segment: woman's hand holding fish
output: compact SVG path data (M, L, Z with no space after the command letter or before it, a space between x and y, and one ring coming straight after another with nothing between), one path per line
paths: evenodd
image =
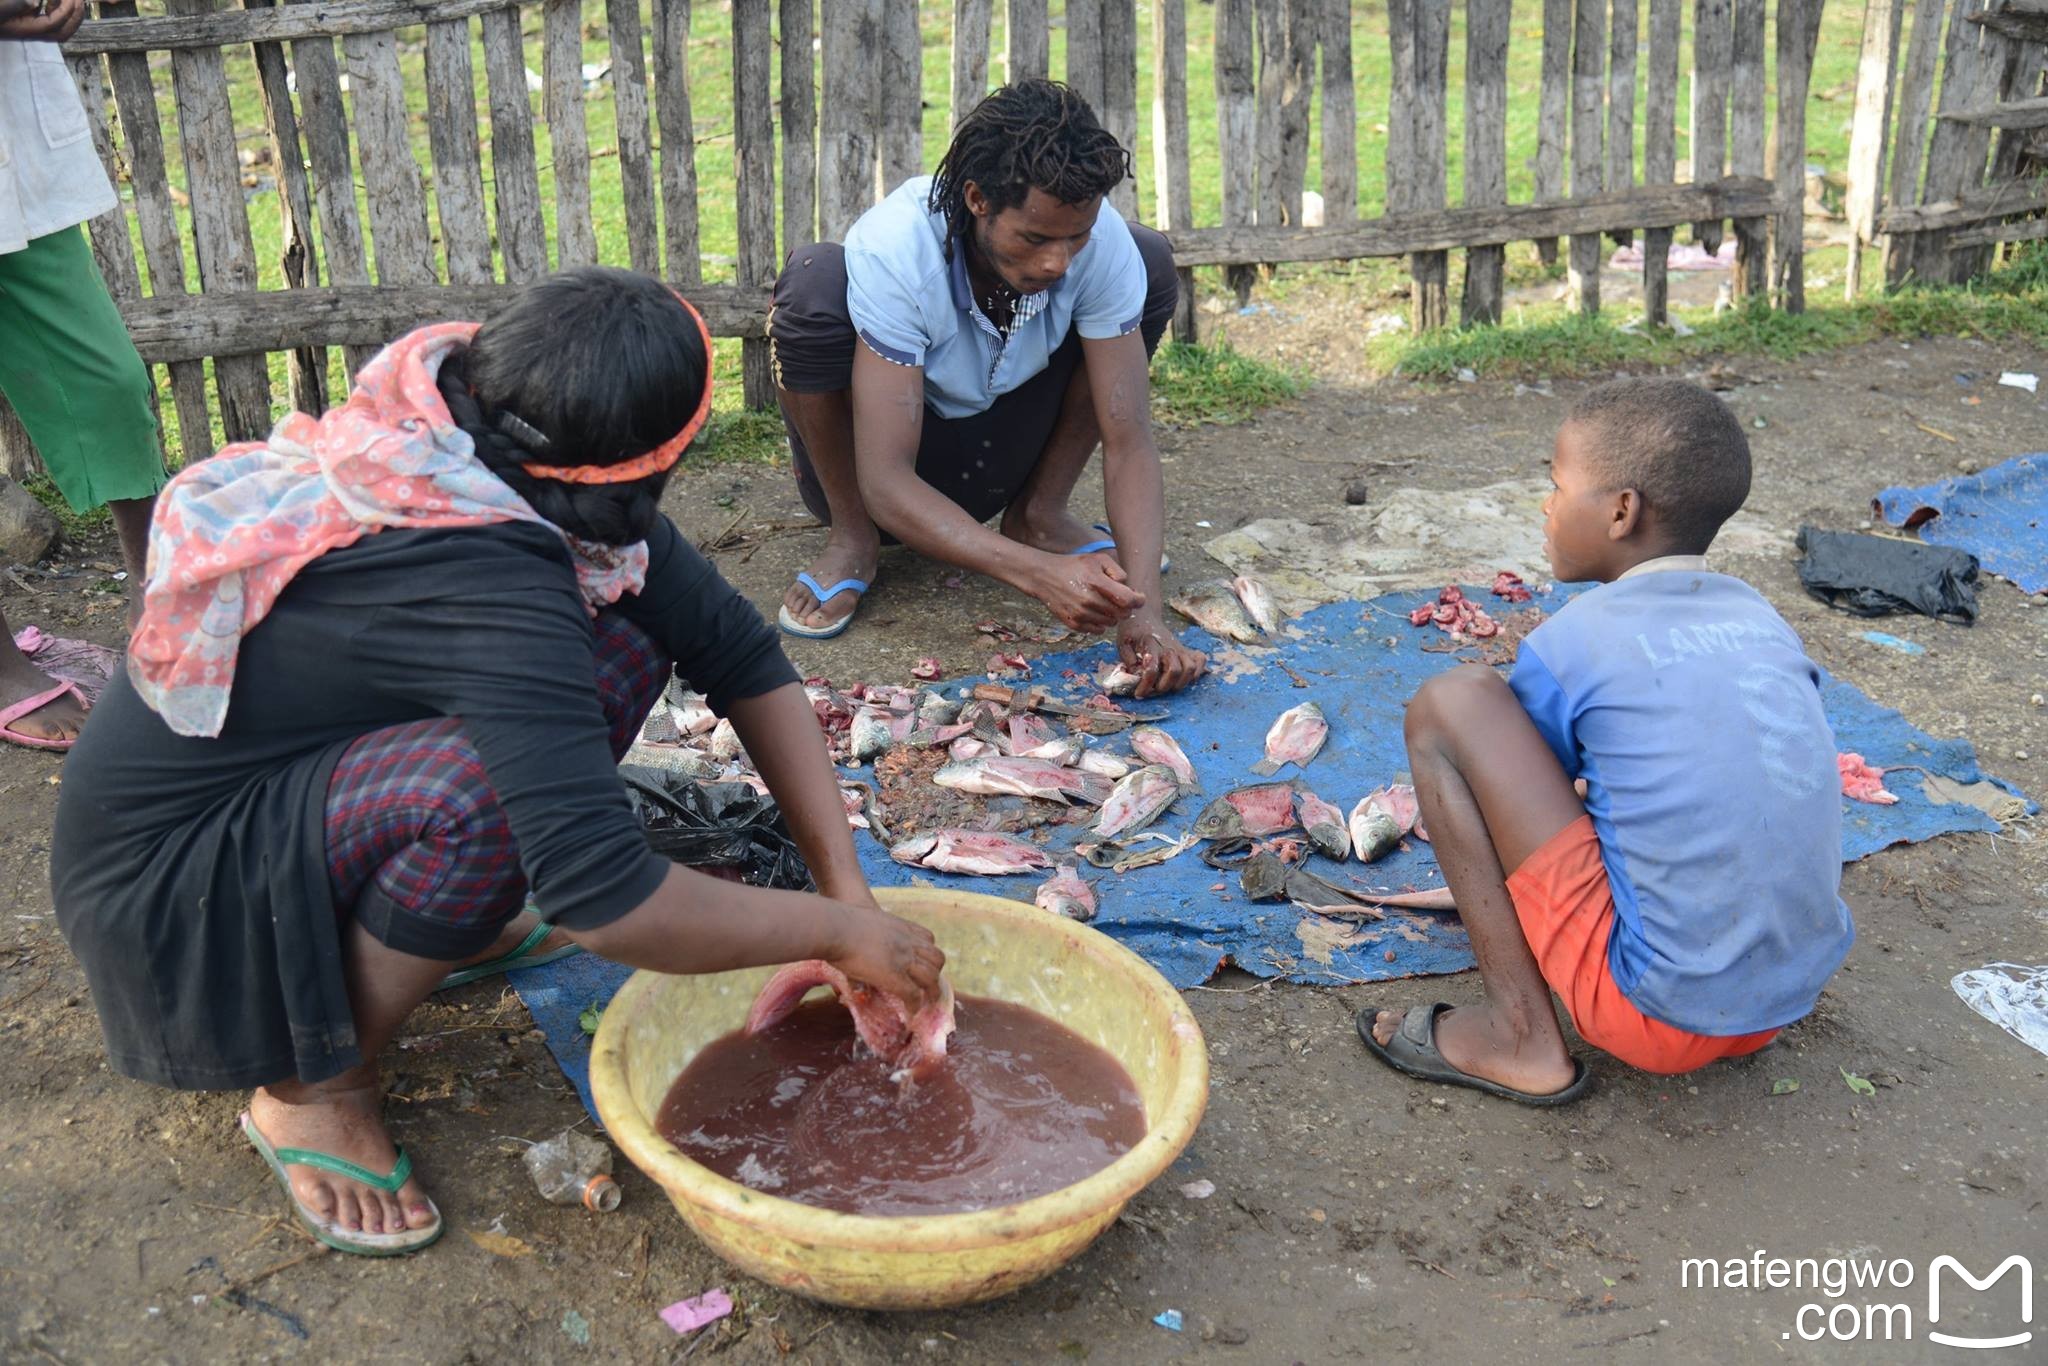
M837 902L844 929L832 952L819 955L850 979L900 998L912 1014L937 995L945 958L928 929L874 908Z
M1061 623L1074 630L1095 633L1103 632L1145 605L1145 596L1128 586L1124 569L1106 553L1072 556L1044 555L1045 566L1033 581L1018 585L1044 604Z
M1177 692L1193 683L1206 672L1207 660L1203 653L1188 646L1168 629L1156 609L1142 609L1125 618L1118 630L1118 655L1125 665L1140 676L1134 695L1140 699Z

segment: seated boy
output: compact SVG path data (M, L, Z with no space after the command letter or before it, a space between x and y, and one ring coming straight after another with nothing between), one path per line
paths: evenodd
M1839 894L1841 813L1835 743L1820 698L1821 675L1790 626L1746 583L1705 569L1704 551L1750 490L1750 448L1739 421L1712 393L1675 379L1629 379L1600 386L1576 402L1555 439L1545 547L1556 580L1598 582L1525 638L1511 680L1467 664L1422 686L1406 712L1406 740L1421 810L1484 980L1483 1005L1360 1011L1357 1027L1369 1050L1399 1071L1536 1104L1560 1104L1584 1093L1590 1073L1568 1053L1550 998L1554 989L1586 1042L1643 1071L1673 1075L1763 1048L1780 1028L1806 1015L1849 949L1854 927Z

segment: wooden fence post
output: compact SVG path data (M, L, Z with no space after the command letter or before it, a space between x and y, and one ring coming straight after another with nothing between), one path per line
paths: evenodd
M1321 184L1326 226L1341 226L1356 221L1358 209L1356 100L1352 56L1351 0L1324 0L1319 38L1321 53Z
M1004 84L1012 84L1026 80L1046 78L1050 72L1048 0L1006 0L1006 41L1007 65Z
M1065 82L1099 114L1103 95L1102 41L1102 7L1105 0L1065 0Z
M1634 184L1634 109L1637 67L1639 12L1637 0L1620 0L1612 6L1610 55L1608 65L1604 189L1609 192L1630 189ZM1626 246L1633 241L1633 232L1625 231L1610 235L1617 245Z
M875 200L878 113L883 47L881 0L829 0L821 9L823 83L820 113L819 201L821 241L842 241L851 225Z
M510 283L537 279L549 272L546 231L540 198L533 135L533 113L526 83L526 63L518 10L507 9L485 13L481 21L491 124L492 182L495 194L497 234L505 279ZM683 4L687 20L687 0L656 0L657 17L664 3ZM664 162L670 137L664 120ZM689 190L694 201L694 179Z
M1939 52L1941 20L1947 0L1917 0L1898 93L1896 129L1892 143L1888 203L1897 206L1920 203L1921 177L1928 140L1928 119ZM1884 256L1887 286L1895 288L1904 283L1911 273L1913 233L1888 234Z
M659 276L661 269L661 243L656 205L655 174L649 118L644 42L638 0L606 0L617 145L630 263L635 271Z
M1574 199L1601 192L1604 171L1602 102L1605 35L1602 30L1606 12L1605 0L1576 0L1574 27L1571 136L1571 191ZM1600 301L1601 236L1596 232L1572 234L1569 245L1568 275L1572 308L1588 318L1599 313Z
M882 0L884 57L879 96L882 134L879 175L874 198L878 201L907 180L923 173L922 95L922 45L918 0Z
M1101 52L1100 67L1102 98L1096 108L1104 129L1135 157L1137 149L1137 26L1135 0L1101 0L1099 14ZM1138 214L1135 179L1125 179L1112 190L1109 198L1120 214L1130 219Z
M1845 213L1851 237L1845 282L1845 297L1852 302L1861 291L1864 248L1873 241L1885 170L1887 131L1891 114L1905 0L1866 0L1865 24L1859 60L1846 180Z
M1253 0L1215 0L1214 65L1219 131L1219 162L1222 173L1222 222L1227 227L1251 226L1256 217L1257 171L1253 68ZM1232 265L1225 276L1242 308L1248 301L1256 271L1248 265Z
M1806 148L1806 108L1823 0L1779 0L1777 40L1777 139L1775 177L1781 208L1772 223L1773 278L1777 306L1789 313L1804 312L1803 246Z
M1154 0L1153 55L1155 86L1153 109L1153 154L1155 177L1155 215L1158 228L1169 233L1193 226L1190 145L1187 108L1185 0ZM1177 270L1179 293L1173 321L1174 340L1191 345L1198 341L1194 272L1190 267Z
M449 282L461 284L488 284L495 278L483 180L481 145L475 106L475 80L468 20L434 22L427 26L425 61L428 130L434 173L434 193Z
M256 43L253 50L278 186L282 251L280 264L289 289L318 284L318 265L315 257L310 189L284 52L279 43ZM317 416L326 409L326 348L298 347L286 355L288 393L294 408ZM105 135L104 101L87 100L97 138ZM131 248L127 253L126 273L133 291L128 298L139 298ZM128 242L125 219L112 214L124 249ZM244 0L244 9L270 8L274 0ZM86 59L97 78L98 58Z
M1414 160L1408 183L1408 210L1420 212L1440 211L1446 204L1446 120L1448 41L1451 0L1407 0L1412 22L1414 88L1411 151ZM1416 334L1449 324L1447 251L1430 251L1411 255L1411 327Z
M1938 108L1942 114L1996 103L2009 41L1968 21L1969 16L1988 6L1991 0L1957 0L1950 17ZM1983 183L1991 129L1938 117L1929 145L1923 204L1951 200ZM1912 235L1912 273L1920 283L1937 284L1961 282L1947 242L1952 229L1936 228Z
M1704 184L1720 178L1723 170L1727 136L1726 102L1732 58L1731 0L1694 0L1694 57L1691 94L1690 127L1691 181ZM1720 221L1702 221L1694 224L1694 240L1709 253L1718 252L1723 233Z
M992 22L992 0L955 0L952 38L951 121L949 127L956 127L988 92L990 87L988 70Z
M1734 175L1755 177L1765 173L1765 0L1733 0L1729 125L1730 152L1729 169ZM1747 218L1735 221L1736 261L1732 284L1733 297L1738 301L1762 300L1768 284L1768 231L1765 219ZM1782 34L1788 12L1781 1L1778 29Z
M582 0L546 0L543 9L543 107L550 135L552 164L555 180L557 265L563 268L596 263L597 251L590 201L590 155L583 101L582 50Z
M1681 0L1651 0L1644 140L1644 183L1646 187L1670 185L1675 179L1676 98L1678 89L1681 24ZM1643 232L1643 281L1646 325L1660 328L1668 324L1668 257L1674 231L1669 227L1652 227Z
M1464 203L1469 208L1506 202L1506 99L1511 0L1466 0L1465 155ZM1505 247L1494 245L1468 248L1465 253L1466 272L1460 312L1461 325L1498 324L1502 315Z
M733 0L733 85L735 112L734 154L736 183L737 281L742 287L771 288L776 275L774 136L771 104L772 0ZM777 403L768 340L750 337L742 341L743 400L750 409L768 409Z
M243 196L223 54L218 47L178 48L171 53L172 83L185 160L196 255L203 289L212 292L243 292L259 288L253 243ZM269 380L265 358L261 354L215 356L214 371L223 429L228 442L257 439L267 435L271 425ZM166 0L171 15L205 14L215 9L214 0Z
M813 0L780 0L781 84L780 122L783 148L782 223L784 254L818 240L818 159L813 44Z
M1564 150L1567 137L1574 0L1543 0L1537 147L1533 165L1535 196L1540 203L1565 198ZM1554 265L1559 251L1555 238L1536 241L1539 259L1546 268Z

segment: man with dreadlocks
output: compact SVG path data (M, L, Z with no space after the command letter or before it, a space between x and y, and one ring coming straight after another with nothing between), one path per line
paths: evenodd
M1067 86L1038 79L996 89L961 122L935 176L909 180L855 223L845 241L796 248L776 285L770 320L778 390L803 500L831 530L826 547L783 600L781 627L802 637L825 638L844 632L874 576L885 535L929 556L1003 581L1043 602L1061 622L1080 631L1116 630L1121 658L1140 675L1139 696L1176 691L1202 675L1207 661L1165 627L1161 582L1165 490L1148 411L1148 359L1174 312L1178 286L1166 238L1120 217L1105 195L1130 175L1130 156ZM1091 529L1068 510L1068 500L1099 442L1109 522ZM982 524L1000 512L999 531Z

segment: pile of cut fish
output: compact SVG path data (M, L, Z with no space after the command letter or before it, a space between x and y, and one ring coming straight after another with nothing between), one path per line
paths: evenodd
M1443 890L1389 894L1342 885L1303 866L1310 852L1335 862L1376 862L1414 838L1424 840L1413 787L1392 782L1343 807L1315 793L1304 774L1331 734L1326 713L1313 699L1289 708L1272 721L1251 777L1267 780L1234 787L1201 805L1177 835L1153 828L1172 812L1187 812L1203 784L1190 757L1160 723L1170 717L1125 703L1138 677L1114 661L1091 675L1074 674L1082 700L1057 699L1047 689L985 682L954 689L806 680L805 689L833 760L844 768L872 765L878 784L842 779L848 822L882 841L899 864L953 874L999 876L1045 872L1035 900L1044 909L1084 922L1095 916L1099 901L1082 865L1119 875L1167 862L1197 848L1210 867L1235 872L1248 901L1287 901L1324 914L1377 915L1379 907L1449 909ZM673 691L625 759L697 778L761 784L729 723L715 717L699 695ZM1174 604L1216 635L1252 642L1278 632L1282 618L1257 580L1240 579L1190 590L1191 600ZM911 812L905 837L891 836L897 810L884 811L880 780L891 773L914 775L908 786L928 810L943 795L984 800L981 806L937 806L950 820L935 826ZM1047 848L1052 825L1086 826L1070 851Z

